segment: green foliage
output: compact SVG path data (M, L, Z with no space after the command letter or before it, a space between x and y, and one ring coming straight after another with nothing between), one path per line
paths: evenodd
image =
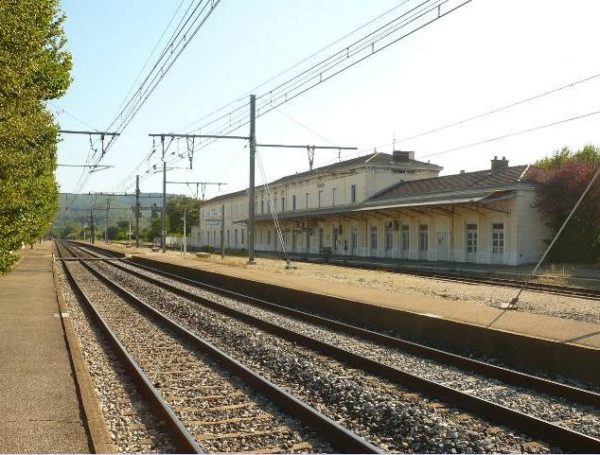
M80 224L74 222L70 222L62 226L58 234L59 238L66 239L75 239L79 238L82 234L82 228Z
M197 199L184 196L171 196L167 201L167 208L166 215L169 227L169 232L173 234L183 234L183 219L184 209L187 213L186 217L188 229L189 230L192 224L199 224L199 213L201 202Z
M161 218L153 218L149 227L143 231L142 236L145 240L149 242L153 242L155 238L160 238L161 230Z
M547 157L534 163L534 166L544 170L550 170L559 168L568 163L578 163L590 165L596 165L600 164L600 148L590 144L588 144L580 150L573 152L567 147L564 147L560 150L555 151L551 157Z
M119 232L119 228L117 226L111 225L110 225L107 230L108 234L108 239L111 240L116 240L118 236Z
M581 150L574 152L565 147L551 157L538 161L531 177L536 183L536 206L545 214L553 234L556 234L600 165L600 148L588 144ZM600 202L600 179L597 179L548 255L549 260L559 262L584 263L600 262Z
M30 243L36 238L47 233L57 210L57 186L54 176L56 161L57 128L53 118L46 108L45 101L63 96L70 83L71 57L64 49L65 37L62 28L64 17L58 11L58 0L14 0L0 2L0 164L0 260L0 273L8 270L17 259L16 252L22 243Z

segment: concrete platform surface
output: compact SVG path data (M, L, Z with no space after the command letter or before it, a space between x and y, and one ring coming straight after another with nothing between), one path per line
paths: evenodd
M22 250L22 257L15 271L0 277L0 380L0 453L90 453L86 427L83 420L59 311L52 270L52 243L46 242L32 249Z
M126 248L122 245L98 243L96 246L124 253L199 269L300 290L312 291L320 294L343 298L379 306L412 312L429 316L557 342L600 349L600 324L538 314L494 308L484 304L477 304L438 297L421 295L412 295L408 298L388 290L355 286L331 281L310 279L292 271L288 273L276 273L256 269L206 261L189 254L184 257L180 252L168 251L164 254L151 252L149 248Z

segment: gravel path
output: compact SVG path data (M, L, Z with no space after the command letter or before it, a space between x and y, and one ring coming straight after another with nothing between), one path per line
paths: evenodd
M147 302L170 315L214 344L221 348L323 412L388 451L409 452L546 452L550 448L506 429L497 427L433 400L377 378L260 331L255 328L201 307L118 271L106 264L94 264L139 295L143 295ZM308 330L315 336L322 336L317 328L307 326L302 330ZM213 299L230 304L229 299L213 296ZM412 368L428 369L428 365L414 366Z
M332 452L331 447L294 419L279 412L272 404L226 373L204 355L185 343L179 341L177 335L156 325L99 282L78 263L69 266L93 304L157 388L198 442L209 452L244 452L248 451L298 453Z

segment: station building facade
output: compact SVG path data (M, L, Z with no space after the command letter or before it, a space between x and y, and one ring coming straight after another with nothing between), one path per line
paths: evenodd
M256 189L255 208L255 251L281 252L281 245L274 221L277 216L286 250L292 253L310 256L319 255L327 248L335 256L349 256L514 265L533 262L540 258L550 233L534 205L536 188L528 179L529 166L509 166L508 160L494 158L489 169L439 177L441 166L415 160L413 152L396 151L392 154L375 153L288 176ZM248 191L243 190L209 199L202 207L199 226L192 227L191 245L221 247L221 234L226 249L247 249Z

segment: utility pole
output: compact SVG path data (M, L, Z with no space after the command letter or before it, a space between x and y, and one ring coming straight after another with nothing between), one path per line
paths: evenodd
M136 244L136 248L139 248L139 232L140 210L140 196L139 179L139 175L136 175L136 195L135 218L135 230Z
M110 202L110 198L107 198L106 217L105 237L105 243L108 244L109 242L108 236L109 218Z
M95 231L93 213L93 209L90 209L90 219L91 237L91 243L94 244L95 242Z
M186 225L187 219L187 212L184 208L183 221L183 235L184 233L183 242L183 251L184 257L187 253L187 223Z
M250 162L249 167L250 176L249 177L249 193L248 230L247 234L248 246L248 264L255 264L255 254L254 250L255 242L255 167L256 141L256 117L255 113L256 97L255 95L250 95L250 124L249 147Z
M221 213L221 258L224 259L225 253L224 255L225 249L225 207L223 203Z
M166 178L167 166L165 157L164 134L161 137L162 150L163 170L163 185L162 210L161 229L161 233L162 253L166 253Z
M255 252L254 248L255 244L255 160L257 147L288 148L305 148L309 154L309 164L312 169L312 161L315 149L354 150L358 147L328 146L301 145L265 144L257 144L256 139L256 95L250 95L250 136L188 134L179 134L167 133L149 134L150 137L156 137L160 136L162 141L164 141L164 137L193 139L197 138L226 139L245 140L249 141L250 161L249 189L247 234L248 244L248 264L255 264ZM193 146L193 142L191 152L188 145L188 155L192 156ZM163 145L163 161L164 159L164 143Z

